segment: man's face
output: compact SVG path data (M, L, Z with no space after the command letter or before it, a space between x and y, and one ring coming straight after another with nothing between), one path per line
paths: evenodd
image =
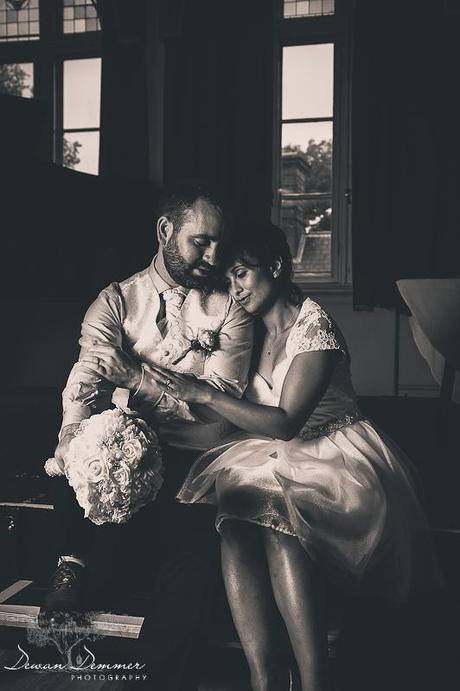
M182 224L179 230L175 230L163 246L163 254L165 266L170 276L180 285L190 288L197 288L204 287L210 280L217 264L217 252L222 239L223 229L222 216L218 209L205 200L198 199L182 219Z

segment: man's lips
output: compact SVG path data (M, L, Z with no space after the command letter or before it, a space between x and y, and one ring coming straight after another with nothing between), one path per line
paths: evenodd
M194 269L202 274L208 275L211 273L212 269L211 267L207 267L199 266Z

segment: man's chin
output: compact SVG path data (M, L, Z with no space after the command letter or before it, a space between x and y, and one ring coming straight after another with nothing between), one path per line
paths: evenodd
M188 274L185 276L183 276L181 283L184 287L190 288L201 289L206 287L210 285L211 279L210 275L204 275L200 276L193 274Z

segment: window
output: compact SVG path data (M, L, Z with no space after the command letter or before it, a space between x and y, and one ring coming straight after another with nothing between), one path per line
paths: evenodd
M334 0L284 0L284 17L286 18L310 16L318 16L334 14L335 6Z
M90 31L96 31L100 30L100 25L95 4L90 0L64 0L63 17L63 29L64 33L78 33Z
M36 40L39 39L39 0L29 0L24 2L9 0L0 0L0 41Z
M345 10L346 3L329 0L284 0L280 21L279 82L279 95L274 170L274 220L284 229L292 252L296 280L301 283L344 288L350 281L350 253L348 245L350 167L349 162L349 29L350 19Z
M0 0L0 92L23 97L36 96L48 103L48 137L46 154L56 163L90 174L98 174L99 168L101 69L100 23L97 12L97 2L90 0Z
M58 154L62 159L63 164L91 174L98 174L99 160L100 97L101 89L101 58L86 58L67 60L63 61L63 87L62 110L60 109L58 126L56 130L56 147L62 146L62 150Z

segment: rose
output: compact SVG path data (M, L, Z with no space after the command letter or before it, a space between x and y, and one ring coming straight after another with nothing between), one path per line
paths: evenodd
M121 464L117 469L113 470L112 475L113 479L120 488L122 492L126 492L130 485L131 481L131 473L129 468L125 464Z
M156 488L153 483L148 471L144 471L140 474L136 474L133 478L133 496L135 496L137 502L142 502L144 505L148 500L156 495Z
M144 449L142 444L140 440L136 438L132 438L134 439L129 439L123 442L121 447L121 451L124 461L132 466L137 464L140 461L144 454Z
M64 475L64 471L59 467L55 458L51 458L46 461L44 468L47 475L51 477L55 476Z
M201 349L211 352L216 349L217 339L217 335L213 330L203 328L198 331L197 339L196 340Z
M177 358L172 361L171 365L177 365L191 350L200 351L207 353L213 352L217 347L217 335L215 331L202 328L198 330L196 337L190 338L190 347Z
M199 329L196 338L192 339L191 344L191 348L198 351L203 350L209 353L215 351L217 344L217 335L214 331L207 329Z
M86 472L88 481L91 482L96 483L100 481L104 478L106 469L105 463L98 457L94 457L86 460Z
M66 464L65 473L70 484L76 492L80 488L86 487L88 482L87 477L87 473L83 472L83 468L75 463L70 462Z

